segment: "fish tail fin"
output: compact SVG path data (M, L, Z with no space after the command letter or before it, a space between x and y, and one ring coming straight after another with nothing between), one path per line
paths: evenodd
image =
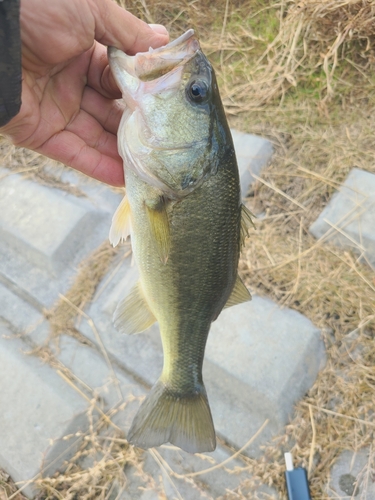
M137 412L127 436L129 443L145 449L169 442L191 453L195 453L214 450L216 446L216 440L214 427L205 389L203 385L193 394L183 395L171 390L163 381L159 380L153 387Z

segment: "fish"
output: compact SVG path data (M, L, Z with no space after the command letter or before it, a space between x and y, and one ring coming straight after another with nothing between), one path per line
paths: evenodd
M167 45L131 56L114 47L108 47L109 66L125 101L125 107L118 130L118 150L123 159L126 193L113 217L109 239L114 247L130 235L133 255L141 276L128 295L120 301L114 313L113 322L118 332L128 334L142 332L158 321L162 342L164 359L162 373L144 400L135 416L127 435L128 442L145 450L169 442L190 453L213 451L216 446L216 434L202 374L205 347L211 324L224 308L250 300L251 295L237 273L240 251L252 223L251 214L241 201L239 175L232 138L220 96L214 69L202 51L196 33L191 29Z

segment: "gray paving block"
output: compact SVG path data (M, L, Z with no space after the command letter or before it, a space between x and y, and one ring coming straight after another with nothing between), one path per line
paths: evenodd
M0 324L0 378L1 382L0 401L0 467L4 468L20 486L44 469L46 474L53 474L74 451L77 444L77 438L66 440L60 438L78 431L84 431L88 428L87 409L87 402L76 392L49 366L41 362L38 358L24 354L31 349L19 339L9 338L12 334L5 326ZM33 496L35 489L31 483L23 490L26 495Z
M107 362L103 353L79 342L74 338L64 335L59 338L59 343L55 351L56 358L77 378L78 386L81 382L91 389L90 393L97 396L101 404L102 409L106 412L114 408L116 408L116 413L112 421L123 430L125 435L131 423L133 417L141 402L140 397L145 395L147 391L145 387L138 383L114 363ZM123 410L117 410L121 406L123 402L127 403ZM139 398L134 401L134 397Z
M223 435L233 444L239 447L256 432L265 419L271 419L269 424L258 441L259 444L264 438L281 431L293 412L293 406L309 389L313 384L320 368L324 365L325 359L324 345L319 331L306 317L291 309L282 309L269 299L253 295L252 301L224 310L216 321L212 325L206 348L205 378L217 429ZM255 445L253 453L257 454Z
M231 129L240 175L241 189L242 197L246 197L250 185L254 182L255 178L252 174L259 175L261 170L269 163L273 153L273 147L271 142L261 137L241 132Z
M293 404L305 394L312 385L324 360L324 349L319 330L305 317L293 310L280 308L270 300L255 296L251 302L236 306L224 311L212 326L207 345L204 366L204 376L216 429L219 435L236 447L242 447L268 418L270 422L256 443L248 452L257 456L259 444L282 430L293 410ZM102 340L111 356L122 366L151 386L161 374L163 354L157 324L144 333L130 336L118 334L112 324L112 314L119 300L124 297L136 279L136 271L129 258L122 265L104 293L91 305L90 314L100 331ZM95 339L90 329L82 325L82 332L95 343Z
M317 238L322 238L337 245L351 248L358 254L365 258L369 264L375 267L375 175L357 168L353 168L338 192L334 194L331 200L315 222L310 226L310 232Z
M74 275L79 262L108 238L110 221L113 214L99 209L89 199L76 197L68 193L23 179L17 175L11 175L1 180L0 187L0 281L9 289L38 309L48 308L56 301L59 293L64 293L70 287L70 280Z
M21 333L32 330L38 326L43 320L43 315L29 304L20 298L10 290L0 283L0 318L4 320L13 331L17 333Z
M128 464L125 469L126 483L121 485L119 481L114 481L111 499L128 500L139 499L156 500L162 498L166 500L175 500L179 498L186 500L213 500L233 491L233 498L239 496L235 491L241 486L242 497L257 500L276 500L280 497L275 490L262 484L256 480L251 481L251 476L245 463L237 458L232 459L230 451L219 445L215 452L208 454L191 455L171 446L162 446L155 450L150 450L143 453L142 473L140 473L139 467ZM95 467L94 463L87 460L82 461L90 467Z
M355 452L347 450L341 453L331 470L329 483L327 487L327 492L330 497L339 500L354 498L361 500L373 500L375 497L375 484L373 479L374 461L374 455L371 456L370 448L365 448Z
M155 477L161 474L165 493L168 500L175 500L177 489L181 496L185 500L215 499L231 491L235 491L243 481L247 482L252 478L244 462L237 458L231 459L233 453L219 444L214 452L192 455L174 447L164 446L158 448L158 452L162 458L178 476L167 474L163 468L156 461L151 454L147 451L144 469ZM280 498L275 490L264 485L254 480L254 486L247 491L248 498L274 500ZM188 476L192 474L198 475Z
M35 265L43 269L47 269L53 274L58 273L72 259L81 240L85 240L89 235L96 220L101 214L89 209L88 205L77 198L74 199L66 194L16 176L9 176L0 182L0 241L9 245L13 251L26 256L31 265Z

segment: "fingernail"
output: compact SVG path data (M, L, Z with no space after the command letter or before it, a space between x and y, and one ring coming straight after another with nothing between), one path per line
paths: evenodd
M165 26L158 24L149 24L149 25L153 30L154 31L159 34L163 35L167 35L169 34Z

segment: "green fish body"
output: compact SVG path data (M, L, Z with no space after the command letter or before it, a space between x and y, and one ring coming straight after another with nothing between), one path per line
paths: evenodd
M119 150L124 159L126 190L126 197L115 214L109 238L114 245L130 233L135 261L139 269L140 279L131 292L117 307L114 317L115 326L119 332L131 334L143 331L157 321L160 328L164 357L162 374L141 406L128 433L128 441L144 449L170 442L189 452L213 451L216 445L215 432L202 378L204 352L210 326L224 307L248 300L250 295L237 274L240 249L251 218L241 203L238 171L232 139L221 102L213 69L201 50L192 29L177 40L163 48L130 58L116 49L109 49L110 64L128 106L119 129Z

